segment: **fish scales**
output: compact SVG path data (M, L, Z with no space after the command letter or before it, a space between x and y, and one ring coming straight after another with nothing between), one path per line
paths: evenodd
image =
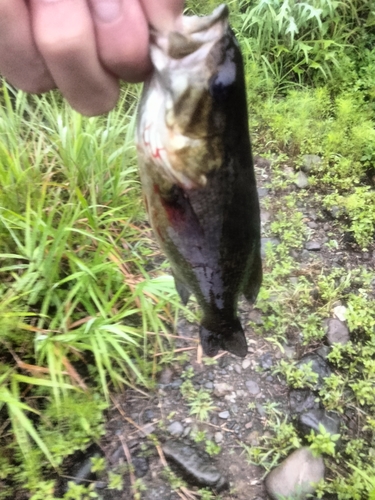
M237 304L241 292L251 302L255 301L262 279L262 269L260 253L260 212L249 137L247 108L242 56L236 39L228 24L228 8L222 4L208 17L183 16L176 31L152 34L151 50L154 72L145 85L139 108L136 135L140 174L147 212L158 243L169 259L177 290L184 304L188 301L190 294L194 294L203 313L200 329L200 339L205 355L214 356L221 348L242 357L248 353L244 332L237 315Z

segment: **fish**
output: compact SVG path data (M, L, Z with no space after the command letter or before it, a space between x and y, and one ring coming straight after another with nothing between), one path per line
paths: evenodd
M254 303L262 281L262 266L260 250L260 210L250 141L243 61L239 44L228 22L229 8L223 3L207 16L182 16L177 28L168 32L151 31L150 54L154 69L144 86L138 109L136 129L136 140L140 176L147 214L159 245L168 258L177 291L184 306L192 293L195 297L202 312L199 335L204 354L212 358L222 349L243 358L248 352L245 334L237 313L241 292L250 303Z

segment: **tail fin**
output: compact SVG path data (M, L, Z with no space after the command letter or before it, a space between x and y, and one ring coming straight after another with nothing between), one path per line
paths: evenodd
M232 323L221 323L215 324L213 328L201 325L200 330L200 337L203 350L207 356L212 357L216 355L220 349L225 350L239 357L245 357L247 354L247 344L243 329L238 319L235 319Z

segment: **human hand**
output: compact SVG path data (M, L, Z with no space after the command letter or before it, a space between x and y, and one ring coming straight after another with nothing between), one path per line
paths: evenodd
M152 69L149 54L149 24L162 31L172 29L183 10L183 0L0 0L0 73L13 85L27 92L40 93L58 87L74 109L88 116L101 114L113 108L117 101L119 93L119 79L131 82L138 82L144 80Z

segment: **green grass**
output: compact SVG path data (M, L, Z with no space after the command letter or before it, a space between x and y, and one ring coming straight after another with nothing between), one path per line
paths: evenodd
M99 398L91 398L100 392L108 402L109 391L129 386L152 388L157 370L155 354L173 351L171 334L179 305L172 278L152 264L156 249L150 238L150 231L145 220L137 171L134 141L135 106L139 91L133 87L124 88L119 106L106 117L86 119L74 112L54 93L44 97L32 97L19 93L11 97L11 90L3 85L0 112L0 305L1 350L0 359L0 406L3 410L1 421L6 430L0 437L3 446L9 447L9 466L19 464L27 476L27 466L40 451L51 465L58 466L66 452L85 445L95 418L89 414L78 427L79 440L74 442L69 429L78 425L66 421L63 410L79 397L81 402L90 397L102 420L103 408ZM66 426L65 438L59 445L52 440L61 426ZM51 434L45 407L50 408L56 427ZM10 424L21 454L13 449ZM35 479L27 486L34 492Z

